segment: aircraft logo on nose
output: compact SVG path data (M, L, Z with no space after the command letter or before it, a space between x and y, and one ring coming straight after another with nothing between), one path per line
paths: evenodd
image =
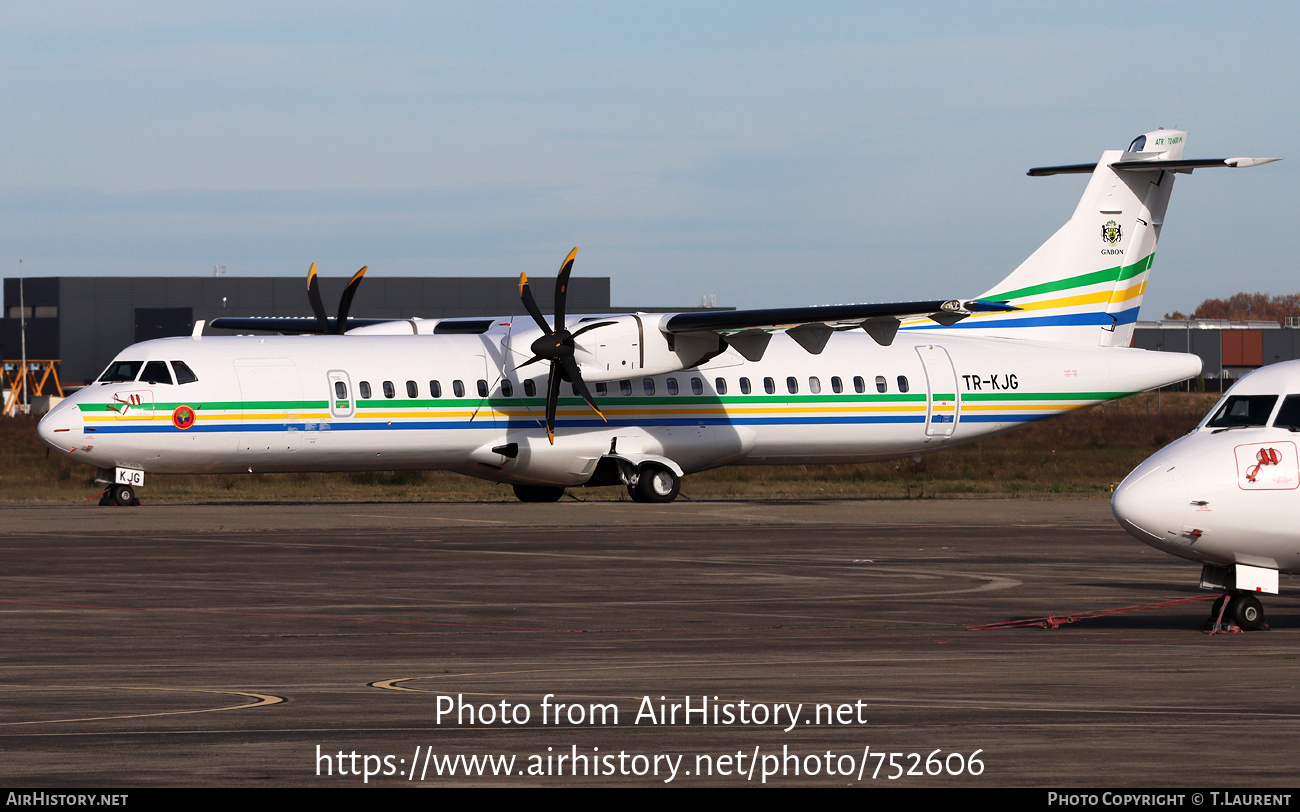
M113 399L114 403L110 403L110 407L121 414L125 415L132 406L140 406L143 402L143 398L141 394L137 393L126 393L126 397L121 397L120 394L114 394Z
M1248 481L1255 482L1261 467L1278 465L1281 461L1281 454L1276 448L1261 448L1256 455L1257 464L1247 472L1246 477Z
M1276 442L1237 446L1235 452L1238 468L1238 486L1245 490L1295 490L1300 487L1300 467L1295 444L1288 442Z

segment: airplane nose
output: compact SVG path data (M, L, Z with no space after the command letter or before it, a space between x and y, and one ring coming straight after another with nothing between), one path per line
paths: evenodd
M65 400L57 405L38 422L38 433L43 442L52 447L61 451L68 451L80 444L83 436L83 422L76 404Z
M1175 546L1182 536L1188 505L1186 481L1176 467L1162 463L1153 465L1146 470L1136 469L1116 490L1112 498L1112 509L1119 522L1129 533L1147 544L1165 549Z

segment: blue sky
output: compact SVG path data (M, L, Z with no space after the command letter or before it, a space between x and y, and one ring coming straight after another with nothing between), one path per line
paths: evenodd
M233 275L300 275L315 260L326 275L346 276L364 263L384 276L552 274L571 246L581 246L575 273L610 277L616 304L688 305L711 293L727 306L758 307L975 295L1005 275L1066 220L1082 191L1082 177L1027 178L1029 166L1088 161L1159 125L1189 130L1186 157L1291 156L1289 161L1252 169L1204 171L1178 180L1142 316L1149 318L1239 290L1297 293L1295 203L1298 10L1288 4L1130 3L1051 4L683 3L53 3L0 6L0 105L7 123L0 175L0 272L37 275L208 274L220 263Z

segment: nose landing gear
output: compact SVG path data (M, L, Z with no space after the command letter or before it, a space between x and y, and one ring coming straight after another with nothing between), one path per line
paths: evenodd
M100 506L138 506L140 502L131 486L118 484L108 488L102 495L99 502Z
M1215 632L1226 630L1224 620L1244 631L1257 631L1267 628L1262 603L1253 594L1236 592L1220 597L1213 602L1208 626Z

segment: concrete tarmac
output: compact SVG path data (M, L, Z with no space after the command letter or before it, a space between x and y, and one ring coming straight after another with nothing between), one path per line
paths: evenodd
M775 786L1288 787L1300 780L1300 712L1294 698L1300 660L1300 610L1291 578L1265 604L1271 631L1210 637L1199 630L1209 602L1182 603L1047 628L970 631L973 625L1201 597L1198 567L1146 548L1118 528L1104 499L911 501L480 504L333 503L233 505L0 507L4 589L0 601L0 784L49 790L82 786Z

